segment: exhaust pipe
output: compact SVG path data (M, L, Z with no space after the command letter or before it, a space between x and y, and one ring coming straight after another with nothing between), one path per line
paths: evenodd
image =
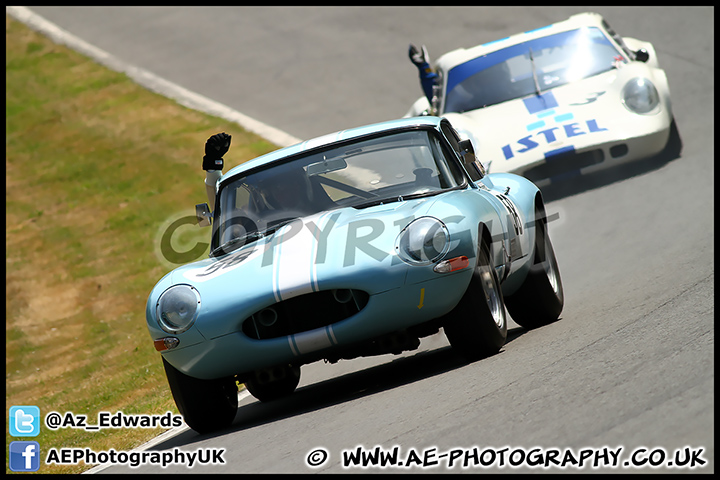
M272 308L266 308L256 314L256 318L259 323L264 326L267 327L271 326L277 322L278 316L276 311Z
M334 299L339 303L344 304L349 302L353 299L353 295L351 290L347 289L336 289L332 291Z

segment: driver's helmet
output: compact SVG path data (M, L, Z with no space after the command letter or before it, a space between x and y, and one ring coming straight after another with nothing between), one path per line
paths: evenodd
M276 210L287 210L296 208L311 203L313 199L313 190L309 179L305 171L302 167L293 165L286 165L272 168L258 173L257 186L267 205Z

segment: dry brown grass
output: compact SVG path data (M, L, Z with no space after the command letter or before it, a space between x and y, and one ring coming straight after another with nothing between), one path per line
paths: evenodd
M168 220L206 200L201 165L204 140L221 130L233 135L233 145L225 161L230 166L278 148L234 125L183 107L163 97L144 90L120 74L106 70L81 55L53 43L6 16L6 410L15 405L38 405L43 416L51 411L85 414L93 424L99 411L154 414L177 411L169 393L158 353L154 350L145 325L144 312L148 293L170 266L157 255L156 240ZM75 446L97 450L130 450L157 434L160 430L107 430L96 432L68 429L53 431L43 427L37 438L44 456L49 449ZM39 473L77 473L88 466L47 466L43 462ZM6 433L7 443L15 439Z

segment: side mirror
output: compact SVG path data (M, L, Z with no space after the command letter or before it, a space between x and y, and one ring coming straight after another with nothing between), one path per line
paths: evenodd
M635 60L642 62L647 62L649 58L649 54L647 50L643 48L638 50L634 52L635 58Z
M196 214L196 218L199 226L202 227L210 226L211 224L212 215L210 211L209 207L207 203L202 203L204 204L199 204L195 206Z
M435 84L432 87L432 98L430 101L430 106L427 114L433 116L438 115L439 112L440 96L442 89L441 85Z
M474 148L470 139L465 139L458 142L458 147L467 171L473 181L478 181L487 174L484 167L475 155Z
M461 140L458 144L460 152L460 153L464 158L468 153L474 155L474 148L470 139L464 139L466 140Z

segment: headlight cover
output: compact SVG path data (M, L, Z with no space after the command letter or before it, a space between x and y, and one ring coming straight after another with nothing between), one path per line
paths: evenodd
M167 289L159 298L156 306L157 320L160 327L165 331L169 333L176 334L181 333L189 329L197 318L200 305L200 297L199 293L195 288L188 285L176 285Z
M444 223L433 217L421 217L414 220L403 229L397 237L395 249L399 257L406 263L417 266L428 265L439 261L447 252L449 248L449 233Z
M645 114L649 113L655 109L659 103L659 95L657 89L650 80L641 77L637 77L630 80L624 87L622 92L624 105L632 112L640 114Z

